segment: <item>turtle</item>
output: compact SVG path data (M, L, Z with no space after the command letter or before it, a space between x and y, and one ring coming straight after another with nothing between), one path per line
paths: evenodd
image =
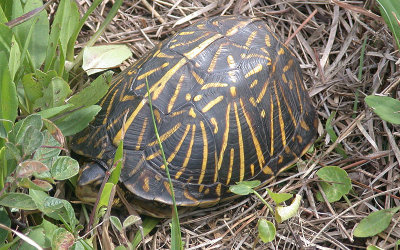
M172 205L171 191L165 169L168 167L172 182L177 206L183 208L208 207L235 196L229 190L230 186L242 181L258 180L264 184L297 161L305 153L316 138L318 121L316 111L304 85L301 70L295 55L270 29L262 19L238 16L218 16L205 19L188 26L160 43L114 78L106 95L98 102L102 109L88 127L71 138L71 149L85 159L78 181L76 191L78 198L87 201L94 201L106 172L111 167L118 144L123 140L123 165L119 182L124 189L129 201L142 213L157 217L168 217L171 212L167 208ZM163 163L162 153L154 131L157 126L167 164ZM153 109L154 119L150 116Z

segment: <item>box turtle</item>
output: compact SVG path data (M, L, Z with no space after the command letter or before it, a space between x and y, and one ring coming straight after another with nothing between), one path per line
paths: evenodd
M184 207L210 206L234 195L229 190L229 186L243 180L259 180L264 183L299 159L315 140L317 125L316 113L303 83L301 70L294 55L273 33L262 20L235 16L224 16L206 19L185 28L161 43L121 73L112 81L109 91L99 104L102 108L92 123L84 130L72 138L71 147L74 152L85 157L87 161L81 171L76 191L79 198L88 201L94 201L106 170L111 166L117 146L124 135L124 163L120 178L130 200L140 212L159 217L165 216L165 207L170 207L172 200L160 149L154 132L146 86L147 81L155 115L155 119L173 183L177 205Z

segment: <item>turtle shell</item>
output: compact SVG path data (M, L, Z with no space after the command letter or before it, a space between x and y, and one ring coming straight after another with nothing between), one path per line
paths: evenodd
M266 181L292 164L304 154L315 138L317 123L316 113L303 83L301 70L294 55L273 33L262 20L234 16L213 17L193 24L160 43L156 47L117 76L113 81L107 94L99 103L102 109L93 122L87 128L72 139L72 150L81 155L110 165L120 140L124 139L124 162L120 180L133 195L141 200L172 204L171 194L160 148L156 138L148 97L147 82L157 126L173 184L177 205L182 206L212 205L230 196L229 186L243 180L255 180Z

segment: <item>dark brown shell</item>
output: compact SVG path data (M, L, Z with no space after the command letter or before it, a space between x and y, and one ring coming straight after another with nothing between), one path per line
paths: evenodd
M159 146L155 136L147 97L146 79L149 85L158 129L174 186L177 204L181 206L194 206L215 203L231 195L228 190L229 185L244 180L258 180L264 182L296 161L308 148L315 138L317 122L315 110L304 86L300 67L292 52L276 38L262 20L231 16L211 18L189 26L158 45L149 53L116 77L109 91L100 103L102 110L88 128L73 138L72 149L79 154L108 162L114 155L116 147L124 134L124 149L125 161L121 176L121 180L129 191L141 199L171 204L171 197ZM126 120L123 128L124 116Z

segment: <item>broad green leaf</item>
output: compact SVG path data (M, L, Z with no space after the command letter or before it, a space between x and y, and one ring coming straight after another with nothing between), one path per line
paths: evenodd
M7 213L3 207L1 207L0 210L0 223L8 227L12 226L11 225L11 221ZM5 229L0 229L0 245L5 242L6 239L8 234L8 231L4 230Z
M382 119L386 121L390 122L394 124L400 124L400 101L392 98L391 97L381 96L374 96L370 95L365 98L365 101L369 107L371 107L376 114Z
M18 44L15 40L13 35L11 46L9 61L9 70L11 77L12 81L14 81L14 78L16 73L20 66L21 62L21 52Z
M85 47L83 53L83 63L82 67L87 73L89 75L100 72L119 65L124 61L129 58L132 54L129 48L125 45L102 45L104 46Z
M9 58L9 54L11 49L11 46L12 42L11 42L13 35L12 30L4 24L0 23L0 51L5 53L2 55L4 60L7 61L7 58Z
M356 227L354 231L354 236L359 237L370 237L378 234L385 230L389 225L393 216L396 212L400 210L400 207L397 207L389 209L385 209L373 212L366 217L361 220L361 221Z
M44 136L43 142L42 143L42 147L39 148L35 153L33 159L35 160L39 160L44 164L47 166L51 166L52 164L53 158L59 155L61 150L61 148L60 150L61 144L56 140L54 138L50 133L50 132L46 130L42 132Z
M26 134L23 138L23 140L21 144L23 152L23 155L28 156L29 156L35 152L42 144L44 137L44 136L41 131L32 126L29 126L26 132Z
M32 107L36 100L42 97L43 96L42 87L43 89L42 82L37 79L34 73L30 73L23 76L22 80L22 84L24 89L25 97L28 99L29 103L29 107L31 107ZM34 111L31 108L30 112Z
M281 206L277 206L275 210L275 218L278 223L282 223L283 221L287 220L296 215L298 210L300 206L301 198L302 200L301 196L296 194L296 196L292 202L290 206L283 207Z
M293 197L293 195L288 193L275 193L273 192L269 189L267 189L267 191L270 197L274 200L275 204L279 205L281 203Z
M65 0L61 0L58 5L57 11L55 15L53 23L52 23L49 41L47 47L47 51L44 71L48 71L50 69L54 69L58 68L59 72L59 76L63 74L63 67L59 66L64 64L66 62L60 61L59 62L60 65L55 65L56 53L59 44L60 57L65 59L68 45L70 39L73 33L76 28L79 21L79 14L77 6L75 1Z
M6 120L14 122L17 116L18 102L16 88L14 84L11 80L11 76L8 67L8 62L6 53L4 51L0 51L0 127L7 132L11 130L11 126L9 122L5 122L2 120Z
M91 106L80 109L73 112L64 116L64 117L60 119L55 121L55 123L65 136L69 136L77 133L84 129L84 128L88 126L89 122L93 120L93 119L96 115L101 109L101 107L97 105L91 105Z
M128 216L124 221L123 224L123 228L125 228L125 229L132 225L137 223L140 222L141 224L141 218L139 216L133 215Z
M113 225L118 231L118 232L122 232L123 229L122 224L118 217L114 216L111 216L110 219L110 221Z
M6 159L12 159L17 161L18 163L21 159L22 155L21 150L12 143L8 142L6 142L5 147Z
M43 118L48 119L57 115L61 113L66 110L70 109L75 106L71 104L67 104L63 105L51 108L44 110L41 111L36 114L40 114Z
M51 81L48 87L43 90L43 97L40 98L35 101L34 108L41 108L42 110L63 105L65 102L66 97L70 95L72 91L70 89L68 83L61 78L60 77L56 77L51 80Z
M54 232L51 245L53 249L66 250L68 250L74 243L75 239L73 235L65 229L63 228L59 228L54 231Z
M87 87L82 90L78 93L73 96L69 99L68 103L74 104L77 107L85 106L89 106L97 103L107 92L112 77L112 73L111 72L107 72L99 76Z
M35 69L40 67L44 61L46 55L47 43L49 36L49 20L46 11L42 11L30 20L26 22L29 25L33 25L32 36L29 43L28 47L28 51L32 60ZM27 1L24 7L24 12L26 13L43 5L43 0L31 0Z
M397 45L397 48L400 49L400 2L396 0L377 0L381 14L389 28L392 32Z
M31 114L33 115L30 115L24 119L16 123L14 127L8 136L9 140L9 141L13 142L17 144L22 144L26 135L27 131L29 127L33 127L38 130L42 130L43 123L40 115L35 114Z
M267 220L262 218L258 222L258 235L263 242L266 243L270 242L274 240L276 235L276 230L275 226L272 222L268 221Z
M48 216L52 218L57 220L61 220L69 224L66 224L71 227L71 230L75 228L77 224L77 219L75 218L75 214L73 209L71 205L68 201L52 197L51 197L46 193L41 191L29 189L30 195L40 211L41 211Z
M143 237L146 237L156 226L160 221L161 220L160 218L146 217L145 217L143 221L142 227L143 229ZM142 236L140 231L137 231L132 242L133 249L137 249L136 248L140 243L142 239Z
M351 189L351 181L346 171L338 167L334 166L328 166L324 167L317 171L317 176L323 180L320 184L329 202L334 202L340 200L342 196L348 194ZM324 201L323 196L319 192L315 195L319 201Z
M0 198L0 205L12 208L14 208L26 210L33 210L37 209L37 207L30 196L26 194L20 193L5 193L7 194L3 194Z
M235 185L230 186L229 189L232 192L238 195L247 195L254 192L253 188L255 188L260 185L260 181L258 180L254 180L256 181L245 181L239 182Z
M51 174L55 180L65 180L70 178L78 174L79 170L79 163L74 159L68 156L59 156L51 167L50 170Z
M27 234L28 237L37 244L43 248L49 247L50 245L46 235L45 236L45 231L43 227L39 226L35 227L29 228L25 234ZM37 248L36 248L27 242L21 239L21 244L19 247L19 249L30 250L37 250Z

